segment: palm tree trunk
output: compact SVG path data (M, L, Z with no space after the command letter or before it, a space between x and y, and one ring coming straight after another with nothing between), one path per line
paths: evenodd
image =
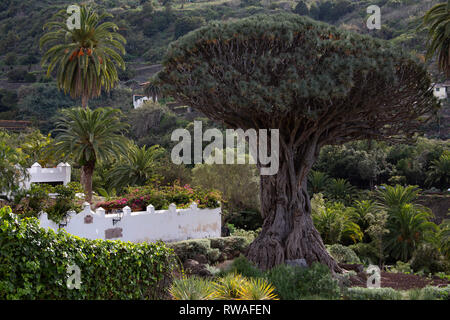
M85 194L85 201L91 203L92 203L92 178L95 166L95 162L89 162L81 167L81 183L83 186Z
M82 97L82 106L85 110L87 107L88 101L88 97L84 95Z

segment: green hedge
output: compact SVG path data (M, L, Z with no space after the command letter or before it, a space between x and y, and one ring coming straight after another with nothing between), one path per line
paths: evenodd
M228 259L236 257L245 252L246 249L250 243L250 241L244 237L236 236L232 236L228 237L185 240L168 244L169 247L172 248L181 261L184 262L188 259L196 259L200 255L205 256L209 264L213 264L220 260L221 255L224 259Z
M344 298L350 300L401 300L402 296L401 292L397 291L392 288L369 288L357 287L347 288L345 295L344 293Z
M62 231L58 233L40 228L36 218L27 218L21 219L16 215L12 213L10 207L0 208L0 299L156 299L166 297L166 290L171 278L171 272L175 266L173 250L165 247L163 243L135 244L128 242L96 240L88 240L70 235ZM79 289L68 289L67 282L69 275L67 269L71 264L75 264L81 269L81 285Z

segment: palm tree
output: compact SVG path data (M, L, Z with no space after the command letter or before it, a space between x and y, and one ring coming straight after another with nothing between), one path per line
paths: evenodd
M326 173L318 171L312 170L310 172L309 179L309 183L308 185L313 193L317 193L325 191L330 181L329 182L329 177Z
M338 179L332 178L329 183L328 187L325 193L326 196L330 199L334 201L344 201L345 203L349 203L355 192L355 187L353 186L345 179L340 178Z
M59 133L55 139L55 151L66 155L66 159L69 155L81 166L81 184L83 185L86 195L86 201L92 202L92 177L97 161L106 161L116 156L118 152L125 152L126 143L126 139L122 134L126 126L119 120L120 110L109 108L99 108L93 111L89 108L73 108L62 110L62 115L58 121L56 131Z
M144 185L153 175L159 158L164 154L165 150L157 144L147 149L146 146L140 148L135 145L128 149L126 154L120 162L110 172L110 180L112 181L111 186L119 188L127 186L131 186Z
M118 26L111 22L101 22L106 18L113 16L110 14L104 13L100 15L87 6L80 6L80 16L81 28L70 30L66 24L67 14L63 9L56 16L57 20L46 23L44 28L49 30L40 40L41 49L45 46L51 46L44 55L41 62L43 66L47 64L47 76L58 66L57 77L58 88L63 89L65 93L69 92L72 98L82 98L82 107L87 108L88 99L99 96L103 87L107 91L114 87L119 80L116 65L125 71L125 64L120 54L125 54L125 49L123 45L127 40L117 32Z
M161 94L161 91L159 87L152 82L154 81L150 81L150 82L145 83L144 89L144 93L147 97L151 97L154 103L158 101L158 96L162 95Z
M412 254L419 244L423 242L429 232L436 232L437 228L435 224L429 221L432 214L430 210L423 207L419 207L409 203L407 204L403 204L390 212L388 217L387 228L389 232L387 236L387 240L385 244L392 257L406 262L411 258Z
M377 198L377 204L379 208L388 212L396 211L400 208L407 204L413 203L418 197L420 190L415 186L410 186L404 187L400 185L390 186L383 184L382 186L384 189L381 188L377 190L376 196Z
M450 0L445 3L438 4L432 7L425 15L421 27L429 27L428 32L428 43L427 58L430 58L437 54L439 68L445 73L447 77L450 76Z
M440 188L445 188L450 186L450 151L445 151L438 159L433 161L427 178L426 183L430 184L437 184Z

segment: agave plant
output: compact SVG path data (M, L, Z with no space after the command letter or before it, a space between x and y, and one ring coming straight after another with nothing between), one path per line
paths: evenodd
M175 279L169 289L169 293L174 300L208 300L212 298L214 294L214 288L213 284L209 281L204 279L193 276L194 277L187 277L180 279Z
M230 273L214 282L215 291L213 295L213 299L224 300L236 300L240 298L240 292L244 286L248 286L249 283L247 279L241 275L236 273Z
M238 290L239 300L279 300L274 292L275 290L274 286L265 279L259 278L252 278L243 286Z

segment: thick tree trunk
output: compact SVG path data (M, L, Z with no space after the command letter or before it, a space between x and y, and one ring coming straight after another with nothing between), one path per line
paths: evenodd
M266 270L289 260L304 258L309 265L316 261L326 264L333 272L341 272L340 268L331 256L327 252L319 233L315 228L311 216L311 208L309 196L306 189L307 175L314 161L315 147L302 149L308 151L299 157L294 157L294 152L285 146L280 151L280 164L278 174L271 176L261 176L261 208L264 221L261 233L250 246L247 252L247 257L262 269Z
M92 203L92 178L95 166L95 163L88 163L84 165L83 165L81 169L81 177L80 181L83 186L85 194L85 201L91 203Z

